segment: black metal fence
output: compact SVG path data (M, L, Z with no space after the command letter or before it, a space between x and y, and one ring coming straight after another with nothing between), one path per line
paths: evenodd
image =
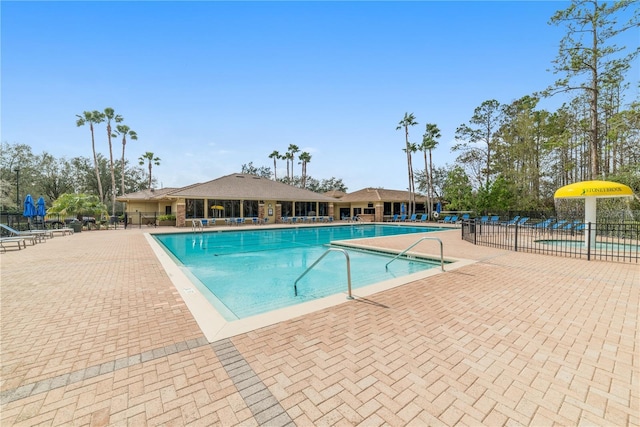
M476 220L462 221L462 239L477 245L509 250L595 260L640 263L640 223L636 222L610 223L591 223L551 221L530 222L523 224L514 224L483 222Z

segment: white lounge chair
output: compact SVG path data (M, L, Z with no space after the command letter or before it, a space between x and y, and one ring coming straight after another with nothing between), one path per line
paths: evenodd
M37 230L19 231L15 229L4 224L0 224L0 227L5 230L13 237L17 237L36 236L38 241L44 242L47 237L52 239L53 233L49 230Z
M25 238L17 237L2 237L4 238L0 238L0 250L1 248L3 253L7 251L7 249L5 245L7 245L11 244L17 246L18 250L22 249L23 247L26 248L26 240Z

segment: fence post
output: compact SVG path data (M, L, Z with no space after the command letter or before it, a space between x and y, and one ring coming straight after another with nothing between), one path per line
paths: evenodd
M516 223L514 225L515 229L514 242L514 251L517 252L518 250L518 223L516 220ZM508 226L509 225L505 226L508 227Z

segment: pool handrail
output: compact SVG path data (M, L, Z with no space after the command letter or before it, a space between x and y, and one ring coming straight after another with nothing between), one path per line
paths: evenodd
M350 266L350 259L348 254L346 250L339 248L329 248L310 266L295 280L294 285L294 293L296 297L298 295L297 290L297 282L301 279L331 251L338 251L343 253L346 258L347 268L348 290L348 294L347 299L355 299L352 295L351 279Z
M203 232L203 224L201 220L199 219L192 219L192 230L194 233L197 232Z
M404 250L396 255L396 256L385 265L385 269L388 270L388 265L403 255L408 251L418 244L424 240L437 240L440 244L440 257L441 269L443 272L445 271L444 266L443 249L443 245L442 241L438 238L432 237L422 237Z

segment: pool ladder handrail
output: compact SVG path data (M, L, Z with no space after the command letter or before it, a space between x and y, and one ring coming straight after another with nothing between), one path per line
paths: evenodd
M298 295L297 290L297 285L298 281L304 277L308 272L322 260L329 252L336 251L342 252L346 258L347 269L348 289L348 294L347 299L355 299L352 295L351 281L350 264L350 259L348 254L346 250L339 248L329 248L310 266L295 280L294 285L294 293L296 297Z
M192 230L195 234L196 231L201 232L203 232L203 225L201 220L197 219L192 219Z
M432 237L422 237L397 255L385 265L385 269L388 270L388 265L403 255L408 251L418 244L424 240L437 240L440 244L440 255L441 269L443 272L445 271L444 266L443 249L443 245L442 241L438 238Z

